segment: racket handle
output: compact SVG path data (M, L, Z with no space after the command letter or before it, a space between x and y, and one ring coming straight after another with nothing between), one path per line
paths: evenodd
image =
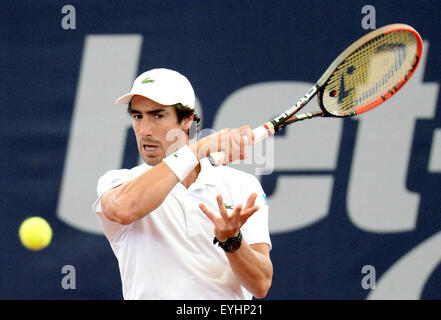
M220 152L216 152L210 153L210 155L208 157L211 164L216 167L220 165L223 161L225 157L225 152L223 151L218 151Z
M258 127L253 130L253 141L251 142L251 146L265 139L269 136L274 134L275 133L273 125L271 123L267 123ZM209 157L208 157L211 164L216 167L222 164L224 160L225 156L225 152L223 151L218 151L220 152L216 152L210 153ZM248 138L244 137L245 146L246 145L248 144Z

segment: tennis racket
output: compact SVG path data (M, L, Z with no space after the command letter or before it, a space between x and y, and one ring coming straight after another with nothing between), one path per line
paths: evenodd
M416 69L420 60L422 52L422 40L417 31L410 26L403 24L391 24L375 30L367 34L352 44L335 59L313 87L294 105L279 116L253 130L254 138L251 144L255 144L274 134L285 127L295 122L316 117L351 117L368 111L388 100L408 81ZM321 110L294 115L301 109L316 95ZM209 159L212 165L217 166L222 163L225 155L223 151L210 153Z

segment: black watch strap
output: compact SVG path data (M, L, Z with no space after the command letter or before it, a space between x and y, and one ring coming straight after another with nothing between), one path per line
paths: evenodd
M213 241L213 244L219 243L218 244L224 251L229 252L231 253L236 251L240 248L242 240L242 234L240 230L238 236L230 238L228 238L225 242L221 242L215 237Z

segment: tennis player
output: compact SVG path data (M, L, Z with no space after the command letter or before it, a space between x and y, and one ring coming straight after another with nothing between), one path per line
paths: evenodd
M98 180L97 189L98 198L93 206L119 264L124 299L248 299L265 297L271 285L273 270L269 254L271 247L268 225L268 207L264 192L258 180L254 176L224 165L234 160L246 158L245 143L253 138L251 129L246 126L239 129L226 129L193 143L189 139L189 129L199 119L194 112L195 94L187 78L175 71L167 69L152 69L137 77L130 92L117 99L116 104L128 104L139 151L144 163L134 168L108 171ZM227 156L223 165L213 168L207 157L212 151L224 151Z

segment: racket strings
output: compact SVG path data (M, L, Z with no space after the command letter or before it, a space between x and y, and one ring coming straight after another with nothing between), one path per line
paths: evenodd
M322 98L323 105L326 110L332 114L337 115L348 115L353 112L356 108L370 103L385 94L401 81L412 64L416 50L417 41L414 35L406 31L398 31L380 35L372 39L357 49L343 61L330 77L325 87Z

